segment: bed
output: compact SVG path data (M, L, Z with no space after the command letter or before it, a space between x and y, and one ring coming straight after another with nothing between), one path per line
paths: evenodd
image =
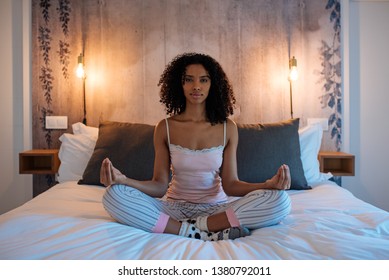
M357 198L331 180L331 174L320 173L317 158L322 132L318 126L312 126L297 130L295 121L293 127L298 146L297 154L306 184L295 184L293 189L288 191L292 202L292 212L278 225L252 231L250 236L234 240L207 242L166 234L157 234L149 233L115 222L104 209L101 202L105 188L86 176L88 169L93 168L93 158L105 156L101 149L104 127L94 128L85 126L80 123L73 125L73 134L63 134L60 152L61 164L58 176L59 183L50 189L21 206L0 216L0 259L9 259L13 260L28 259L92 260L96 259L179 260L193 259L202 260L234 259L261 260L296 259L300 260L331 259L389 259L389 213L373 206ZM138 140L132 134L131 143L140 142L143 146L148 145L141 136ZM274 142L274 126L270 134L261 135ZM255 130L259 135L269 128L265 126ZM275 130L285 130L285 125L276 126ZM240 131L241 139L250 132ZM257 138L255 144L259 145L263 139ZM295 151L297 146L285 148ZM150 137L148 128L143 132ZM139 147L134 145L133 149L139 152ZM123 125L115 127L123 131ZM113 147L121 146L116 141ZM282 141L285 141L285 135L281 135ZM140 151L143 155L148 152Z

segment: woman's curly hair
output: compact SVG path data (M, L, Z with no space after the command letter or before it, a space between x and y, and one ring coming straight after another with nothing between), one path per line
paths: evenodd
M236 101L234 95L233 90L225 73L220 64L214 59L208 55L196 53L185 53L175 57L167 66L160 78L158 86L161 86L160 93L160 102L166 106L166 110L169 115L179 114L185 111L186 107L186 100L183 89L184 77L186 73L186 69L188 65L197 64L201 64L206 70L210 76L211 81L211 85L208 96L206 100L206 116L208 121L212 124L222 123L226 120L228 116L233 114L233 108Z

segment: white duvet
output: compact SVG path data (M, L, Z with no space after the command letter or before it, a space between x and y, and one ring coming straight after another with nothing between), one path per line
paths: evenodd
M152 234L114 222L105 211L101 202L104 188L96 186L79 185L74 181L59 184L20 207L0 216L0 259L156 259L329 259L389 259L389 213L377 208L358 199L346 190L329 181L319 185L308 191L288 191L292 201L292 212L281 224L253 231L251 236L230 241L207 242L166 234Z

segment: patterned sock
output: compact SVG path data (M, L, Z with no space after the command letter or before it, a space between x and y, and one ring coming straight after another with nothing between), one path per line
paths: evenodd
M248 236L250 235L250 231L247 228L243 227L232 227L230 228L229 228L219 232L219 236L221 234L223 234L223 240L229 239L233 240L237 238Z
M229 239L233 240L240 237L248 236L250 233L248 229L241 227L235 227L226 229L215 233L202 230L196 227L196 220L188 219L190 220L185 220L181 222L181 227L178 235L191 238L198 239L205 241L212 241L227 240Z

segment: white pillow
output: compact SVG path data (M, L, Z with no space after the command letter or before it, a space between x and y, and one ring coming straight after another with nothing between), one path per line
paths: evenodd
M81 179L84 171L91 156L94 150L97 139L97 135L89 134L74 134L64 133L59 139L62 143L60 147L59 154L59 158L61 162L58 172L58 178L57 178L59 182L72 181L77 181Z
M79 122L72 125L73 133L76 135L81 134L85 134L94 137L98 138L98 130L100 130L96 127L94 127L88 126L80 122Z
M318 154L321 146L322 137L323 133L322 128L320 124L312 124L300 129L299 134L300 143L301 157L304 173L308 184L311 185L328 180L330 178L334 176L330 173L321 173L320 170L318 158Z

